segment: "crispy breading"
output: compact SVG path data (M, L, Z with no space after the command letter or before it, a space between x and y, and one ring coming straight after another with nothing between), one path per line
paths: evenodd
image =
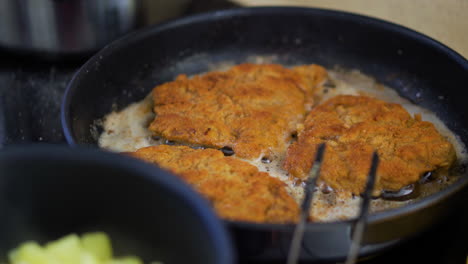
M283 167L294 176L301 178L305 177L311 166L318 144L326 141L327 145L321 171L321 179L336 190L343 190L358 194L363 190L370 165L372 152L376 149L380 157L376 187L376 191L387 190L394 191L417 181L424 173L443 168L449 168L456 158L454 148L436 129L432 123L421 121L421 116L416 114L414 118L400 105L364 96L336 96L313 109L308 115L304 124L304 130L299 133L297 142L291 145Z
M153 91L154 111L156 115L149 128L155 135L177 142L210 147L221 148L226 146L232 148L237 156L242 158L253 159L284 151L286 143L296 129L296 125L304 119L306 110L310 110L318 93L327 75L326 71L323 67L316 65L306 65L289 69L273 64L258 65L254 64L240 64L224 72L211 72L189 78L185 75L179 75L176 80L155 87Z
M192 186L200 193L211 202L215 210L220 217L230 220L266 223L284 223L297 221L298 215L298 205L285 189L285 184L279 180L270 176L264 172L259 172L256 167L244 161L231 157L225 157L221 151L212 149L194 149L184 146L176 146L160 145L140 149L129 155L157 164L161 167L170 170Z

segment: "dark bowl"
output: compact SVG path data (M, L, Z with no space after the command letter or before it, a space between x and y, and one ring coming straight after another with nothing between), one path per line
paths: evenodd
M133 33L109 45L88 61L76 74L68 86L62 105L62 123L66 139L70 145L97 145L96 130L91 129L95 122L113 110L122 108L145 97L155 85L174 79L179 73L194 74L215 69L214 65L222 62L241 63L256 55L271 57L273 62L287 65L317 63L329 67L339 66L348 69L357 69L394 89L402 96L436 113L454 133L460 136L464 144L468 143L468 110L465 97L459 95L461 90L468 82L468 62L458 54L437 41L404 27L373 18L335 11L303 8L268 7L264 8L248 8L214 12L183 18ZM427 229L445 215L449 211L461 208L455 203L468 184L468 175L464 174L459 181L442 191L406 206L371 215L368 220L368 228L364 238L365 246L361 248L361 256L373 254L398 243ZM240 257L250 259L284 260L290 242L292 226L230 222L235 238ZM301 256L302 260L342 260L346 255L349 247L353 220L328 223L309 223Z
M131 158L95 150L49 146L27 146L7 149L0 152L0 263L6 256L8 251L28 240L35 240L43 243L71 233L80 233L94 231L104 231L110 235L114 248L115 255L134 255L142 257L146 262L159 260L165 263L234 263L230 242L223 226L203 199L182 182L163 171Z

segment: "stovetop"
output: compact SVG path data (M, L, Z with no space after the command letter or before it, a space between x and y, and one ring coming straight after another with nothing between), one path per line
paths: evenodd
M15 55L0 49L0 85L0 146L5 145L37 142L60 143L64 143L64 139L61 128L59 116L61 99L64 93L67 83L71 78L73 74L85 60L65 63L44 62L37 58L28 58L27 56Z
M61 100L68 82L72 77L75 71L86 61L87 57L76 58L72 60L51 62L40 58L14 53L0 48L0 148L9 145L44 143L61 144L66 144L62 131L60 121L60 108ZM468 210L461 210L449 216L442 222L425 233L402 243L396 247L380 254L361 261L366 264L378 263L382 264L389 263L467 263L468 245ZM199 8L196 12L204 10Z

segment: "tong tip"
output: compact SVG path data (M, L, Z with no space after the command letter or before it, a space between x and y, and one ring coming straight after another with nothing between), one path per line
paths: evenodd
M377 168L379 164L379 156L376 150L375 152L374 150L372 158L371 165L367 179L366 187L365 188L364 192L364 196L368 196L370 197L374 188L375 182L376 180Z
M316 157L315 162L321 162L323 158L324 153L326 146L326 144L325 143L321 143L317 148Z

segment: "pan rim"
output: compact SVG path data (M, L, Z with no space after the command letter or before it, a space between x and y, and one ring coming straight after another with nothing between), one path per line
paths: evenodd
M419 44L428 46L444 54L451 60L455 62L468 72L468 60L452 49L440 42L419 32L398 24L373 17L347 12L328 9L317 8L295 7L268 6L266 7L249 7L212 11L175 19L166 22L141 29L127 35L107 45L92 57L74 74L65 91L61 106L61 117L62 128L67 143L72 146L78 145L72 133L69 107L79 78L99 60L117 50L154 34L189 24L209 21L232 17L239 17L265 14L272 15L300 14L307 15L336 16L360 23L371 24L383 30L403 35L413 40ZM434 205L446 199L460 191L468 185L468 173L464 173L457 181L441 191L430 195L412 203L396 208L369 215L367 224L374 224L404 217L409 214ZM275 224L234 221L225 221L228 226L254 228L260 230L289 230L295 226L290 224ZM338 221L307 223L306 228L309 231L350 224L355 220L350 219Z

